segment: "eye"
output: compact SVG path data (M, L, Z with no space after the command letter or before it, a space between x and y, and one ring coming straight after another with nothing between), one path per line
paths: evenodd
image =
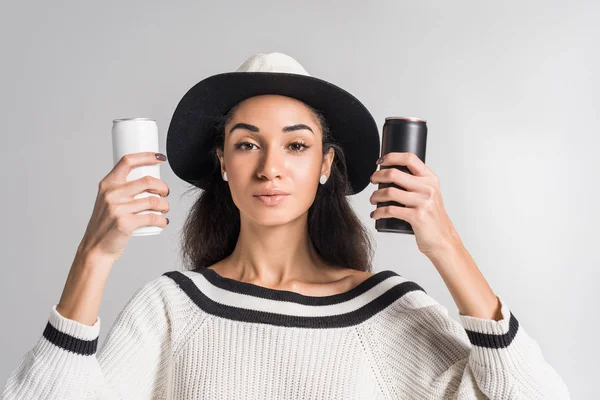
M300 153L304 151L311 146L308 146L302 142L296 141L298 142L292 142L289 146L293 149L291 150L297 153ZM246 147L247 146L257 146L253 143L249 142L240 142L235 145L235 148L240 150L243 151L249 151L253 149Z
M248 142L241 142L235 145L236 150L237 149L239 149L243 151L249 151L250 149L243 147L246 145L255 146L255 144Z
M302 142L293 142L289 145L292 146L300 146L295 148L298 150L292 150L299 153L304 151L311 146L308 146Z

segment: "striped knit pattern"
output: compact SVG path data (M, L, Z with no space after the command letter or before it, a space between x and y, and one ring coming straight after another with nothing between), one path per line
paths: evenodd
M417 284L390 270L377 272L351 290L331 296L308 296L289 291L272 289L223 277L211 269L199 268L192 271L170 271L144 284L127 303L110 329L102 347L97 351L101 320L90 326L63 317L53 304L48 322L38 342L24 356L9 378L2 393L5 399L368 399L570 399L569 392L563 380L545 360L539 346L528 334L500 297L503 320L498 321L459 315L460 321L449 317L447 309L431 297Z

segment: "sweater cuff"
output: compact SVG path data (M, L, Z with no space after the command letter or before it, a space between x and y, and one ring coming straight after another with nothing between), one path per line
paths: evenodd
M516 361L514 357L523 353L527 348L527 344L529 339L526 334L522 333L519 327L519 323L508 307L498 295L497 297L501 305L502 319L498 321L491 319L480 318L464 315L459 313L459 317L470 341L474 348L473 356L479 364L494 367L500 367L508 363ZM521 333L517 337L517 332Z
M53 344L66 350L77 354L86 355L96 354L101 321L99 316L96 322L91 326L62 316L57 310L57 304L53 304L47 325L43 333L44 337Z
M465 329L473 332L492 335L502 335L507 334L510 330L511 313L508 307L498 295L497 297L498 301L500 302L501 308L502 319L498 321L491 319L487 319L470 316L459 313L459 316Z

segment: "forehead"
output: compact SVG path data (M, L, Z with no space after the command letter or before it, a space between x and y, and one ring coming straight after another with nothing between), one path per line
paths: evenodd
M301 101L291 97L268 94L251 97L244 100L238 104L234 114L234 119L247 118L271 118L275 119L280 118L284 120L291 118L307 118L314 121L314 117L309 108Z

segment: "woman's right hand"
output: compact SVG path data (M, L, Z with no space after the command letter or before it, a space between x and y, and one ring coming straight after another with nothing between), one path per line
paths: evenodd
M165 181L149 176L145 176L129 182L125 180L133 168L145 165L152 165L164 162L157 159L154 152L142 152L124 155L105 178L100 181L98 193L93 212L82 240L78 248L78 253L84 255L92 254L105 260L115 262L122 254L134 230L143 226L155 226L164 227L168 224L165 216L152 213L136 215L137 212L148 210L160 211L164 214L170 210L169 202L165 198L170 191ZM165 197L150 196L136 199L132 197L146 191Z

